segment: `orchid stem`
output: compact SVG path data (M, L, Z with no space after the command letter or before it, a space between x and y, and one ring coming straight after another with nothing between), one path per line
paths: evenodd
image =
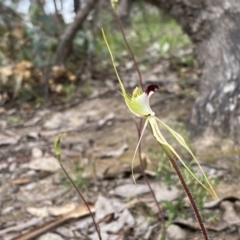
M150 184L147 176L144 170L143 159L142 161L141 152L141 142L140 142L138 150L140 163L141 167L141 171L143 175L145 181L148 186L150 191L158 210L159 219L161 219L161 224L162 222L163 229L162 234L164 238L165 236L165 219L164 215L163 210L160 206L157 200L153 190ZM118 25L122 35L127 48L130 54L135 66L137 73L138 73L140 85L143 90L143 82L141 73L138 66L137 62L130 46L126 38L122 25L121 21L116 10L114 9L113 9ZM140 139L141 136L143 119L140 119L139 124L136 123L136 125L138 133L138 138Z
M113 10L117 21L118 23L119 28L123 37L125 43L130 54L132 59L134 62L135 67L139 77L139 80L141 88L143 89L143 83L141 73L140 71L137 63L131 48L126 38L122 25L121 21L116 10Z
M189 199L194 212L199 223L202 234L204 240L209 240L209 239L206 228L205 227L199 210L192 194L183 177L182 173L181 173L176 161L177 159L177 157L172 153L170 149L162 144L160 144L163 150L166 154L174 169L183 187L185 192L187 195Z

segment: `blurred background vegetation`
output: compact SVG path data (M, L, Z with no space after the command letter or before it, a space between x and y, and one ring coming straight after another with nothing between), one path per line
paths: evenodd
M61 0L9 0L0 3L0 30L1 34L0 45L0 105L14 100L25 102L33 101L37 108L50 96L61 96L61 100L68 101L73 97L78 85L82 87L82 95L91 93L91 81L105 79L112 71L108 53L101 34L101 28L104 28L118 65L125 66L131 60L127 52L109 1L105 0L95 1L93 5L88 11L84 20L77 28L73 37L68 44L69 50L64 60L59 59L59 49L61 55L61 44L70 27L78 20L76 15L86 7L88 1L73 0L66 3ZM167 58L175 66L192 67L194 63L191 49L191 42L174 20L158 9L147 4L140 0L135 0L132 4L129 19L124 25L127 38L139 63L149 65L153 62L159 62L161 58Z

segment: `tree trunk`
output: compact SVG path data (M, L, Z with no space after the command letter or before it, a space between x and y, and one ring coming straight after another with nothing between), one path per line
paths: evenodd
M217 133L218 135L231 138L237 142L240 142L240 29L239 25L240 21L240 0L145 0L164 10L178 21L182 28L189 36L194 44L195 50L195 55L200 67L202 68L202 72L199 95L195 103L190 120L190 124L195 134Z
M69 55L73 40L77 32L80 28L87 17L89 13L94 7L98 0L89 0L84 8L83 8L78 11L76 16L74 20L66 29L61 38L61 40L58 46L57 51L55 57L55 65L60 65L65 64L65 62L68 56Z

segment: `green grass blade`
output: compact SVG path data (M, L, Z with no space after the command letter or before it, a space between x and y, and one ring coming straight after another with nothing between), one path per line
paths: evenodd
M54 142L53 146L55 154L59 162L61 163L61 151L60 144L62 136L66 134L64 133L62 133L58 135L54 140Z

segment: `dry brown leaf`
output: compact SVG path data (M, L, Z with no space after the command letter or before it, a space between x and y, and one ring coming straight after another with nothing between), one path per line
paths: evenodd
M28 166L30 169L37 170L41 170L45 171L54 172L60 169L60 166L58 161L55 157L49 156L45 156L47 157L43 157L37 158L31 161Z
M47 207L37 208L32 207L28 207L27 210L27 212L34 216L44 218L48 216L49 214L48 209Z
M24 36L24 32L23 27L20 23L15 23L12 30L11 34L16 38L19 40L22 40Z
M69 71L67 73L67 78L70 80L68 81L75 82L77 78L76 77L74 74Z
M118 233L122 230L126 231L127 228L132 228L135 224L135 220L131 213L130 212L126 207L127 206L118 200L120 199L112 198L106 198L100 195L95 205L96 211L96 220L97 222L101 222L100 225L102 234L109 234L110 239L116 239L114 238L118 236L117 235L113 235ZM94 234L89 238L94 239Z
M64 215L72 211L77 207L76 204L72 203L68 203L70 204L66 204L61 206L56 206L48 207L48 211L50 215L51 214L53 216L59 216Z
M20 185L27 184L31 182L32 182L32 178L30 177L21 177L23 178L19 178L12 180L12 184L16 185Z
M1 67L0 70L0 78L2 82L2 84L6 84L7 83L9 78L13 73L13 67L11 66L3 66L5 67Z
M150 191L148 186L143 184L137 184L139 185L133 184L124 184L126 185L122 185L115 188L112 193L115 195L122 197L135 197L142 194L149 193Z
M54 78L58 78L62 76L66 71L65 67L64 66L64 65L59 66L57 65L56 65L52 67L52 71L51 74Z
M49 172L38 172L40 173L36 174L26 177L22 177L13 179L11 183L17 185L24 185L29 183L33 184L34 183L38 180L48 177L48 176L52 174Z
M116 208L116 204L120 205L118 200L115 201L111 199L105 198L105 197L100 195L97 200L95 204L96 214L96 222L101 221L106 217L111 214L115 212L120 208L122 204Z
M23 76L25 80L30 80L31 76L31 72L29 70L25 70L27 71L24 71Z
M83 204L79 204L74 210L63 216L53 220L45 223L32 230L14 238L11 240L28 240L33 239L46 232L53 228L54 228L60 225L66 221L75 218L79 218L85 216L89 214L88 208ZM94 205L89 204L89 207L92 212L96 211L95 210Z
M41 218L34 218L26 222L18 224L14 226L12 226L8 228L0 230L0 236L2 236L10 232L18 232L32 226L39 224L39 223L43 221L42 220Z
M24 61L26 60L22 61L16 64L14 68L14 76L17 77L21 76L24 77L24 72L27 70L31 69L33 67L33 63L29 61Z
M105 158L118 157L122 155L128 148L128 144L124 143L121 147L116 150L111 151L104 153L100 155L100 158Z
M20 137L18 136L11 137L6 135L0 134L0 146L3 145L13 145L17 144L20 139Z
M223 201L220 206L223 211L224 211L223 216L224 217L222 217L224 221L228 223L230 226L232 223L239 222L240 222L240 219L237 214L234 208L234 204L232 202L228 201Z

